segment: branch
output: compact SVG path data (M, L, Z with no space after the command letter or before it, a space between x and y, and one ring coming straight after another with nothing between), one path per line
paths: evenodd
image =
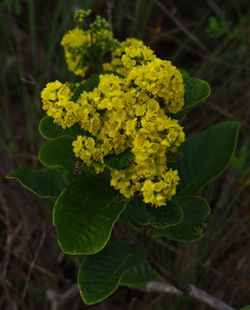
M150 263L155 270L167 281L167 283L157 282L150 282L146 285L145 290L150 291L163 292L173 294L180 296L186 296L191 297L210 306L215 309L220 310L236 310L225 303L221 300L215 297L210 295L206 292L190 284L178 282L168 270L164 268L161 264L152 257L152 255L148 254L148 258Z
M208 305L214 309L221 310L235 310L235 308L233 308L225 303L221 300L216 298L216 297L210 295L206 292L190 284L186 284L184 285L188 287L188 292L187 290L184 294L183 292L172 285L167 283L158 282L150 281L152 282L148 282L144 289L145 291L150 292L158 292L177 295L178 296L188 296L193 298Z
M178 282L172 275L172 274L157 262L152 256L148 254L149 260L154 269L161 275L165 278L165 280L175 288L185 295L189 295L188 294L190 291L190 289L188 285L187 284Z
M152 292L172 294L178 296L188 296L193 298L210 306L215 309L220 310L236 310L225 303L221 300L214 297L210 295L204 291L194 286L195 285L185 284L185 286L188 286L188 292L183 293L182 291L176 288L172 285L168 283L149 281L143 290L150 293ZM70 299L74 297L79 291L76 285L73 285L69 290L62 294L58 296L56 296L55 292L49 292L48 296L53 305L51 309L58 310L58 305L62 306Z

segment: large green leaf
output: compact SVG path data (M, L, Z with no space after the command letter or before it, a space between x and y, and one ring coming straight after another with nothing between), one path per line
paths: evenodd
M177 114L178 116L182 115L195 107L201 102L205 100L211 93L211 89L209 85L206 81L192 77L187 73L183 71L182 72L183 79L185 86L184 107L183 105L182 111Z
M119 196L116 191L112 189L108 182L93 176L86 176L79 179L67 187L57 200L54 207L53 221L57 231L58 240L61 247L64 252L70 254L93 254L98 252L103 249L109 239L114 224L126 206L126 201Z
M68 169L72 171L77 161L77 159L74 154L73 151L72 143L74 139L72 137L68 136L63 136L65 137L57 138L59 139L49 141L42 145L39 152L39 159L42 164L48 167L62 167Z
M22 185L29 190L40 197L45 198L51 197L54 198L58 197L63 190L73 179L68 175L66 175L64 170L60 168L45 168L43 169L25 169L13 171L8 174L5 178L11 179L15 179L19 181L21 185Z
M53 118L52 118L48 116L44 116L41 120L39 124L39 131L40 133L45 139L52 140L65 136L70 136L75 137L78 135L86 135L86 132L82 129L81 129L79 125L76 124L71 127L63 129L62 127L54 123Z
M239 126L239 122L233 121L228 121L217 124L186 140L183 144L180 150L184 155L183 159L170 165L173 169L177 169L180 177L180 183L177 188L177 194L195 194L205 186L209 182L221 174L228 164L234 151L238 135Z
M91 304L98 303L112 294L119 286L123 273L130 268L137 266L145 260L145 251L140 245L139 247L123 242L112 242L105 247L105 249L96 255L87 257L80 267L78 275L78 287L79 287L81 296L86 304Z
M132 198L128 203L128 211L130 216L137 224L144 225L149 225L155 227L164 227L177 225L183 218L183 213L181 208L175 203L170 202L165 206L160 207L156 208L150 205L143 203L142 199L136 198Z
M209 205L206 200L196 196L184 196L176 197L175 201L182 207L184 213L184 217L182 222L178 225L157 230L156 233L167 238L175 241L186 242L190 242L194 241L199 240L203 237L203 232L206 218L210 213L210 209Z
M156 276L156 272L154 270L146 260L144 262L139 265L129 269L128 270L124 272L120 281L120 285L128 286L128 287L132 288L136 288L143 287L144 286Z

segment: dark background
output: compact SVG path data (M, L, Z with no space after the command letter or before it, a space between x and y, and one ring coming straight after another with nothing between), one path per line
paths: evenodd
M236 151L227 170L215 181L201 192L210 201L212 209L204 239L192 244L179 244L162 239L160 244L155 246L155 254L160 262L174 274L178 280L191 283L226 301L236 308L250 303L249 229L250 177L249 157L250 143L249 131L250 127L250 75L249 71L250 57L250 4L249 0L165 1L139 0L100 1L0 0L0 171L1 175L0 192L0 309L53 309L157 309L210 309L191 300L168 295L143 293L139 291L121 288L109 299L96 306L86 307L74 289L77 271L73 259L63 254L58 247L51 221L51 203L37 198L13 181L5 181L4 177L11 169L40 166L36 155L42 139L38 134L38 122L42 115L40 97L41 88L48 82L58 79L63 82L69 75L64 62L60 41L64 33L73 26L72 15L75 8L92 8L94 13L104 16L111 22L114 33L121 40L131 36L144 39L146 43L154 49L159 57L172 60L176 66L181 66L197 77L207 80L212 88L212 95L206 102L188 114L184 123L187 133L199 131L215 123L226 120L241 120L241 128ZM125 227L120 225L115 228L114 235L132 237Z

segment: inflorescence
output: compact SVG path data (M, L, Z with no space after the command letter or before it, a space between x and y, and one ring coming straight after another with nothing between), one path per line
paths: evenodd
M123 42L117 42L104 19L99 17L85 30L76 28L65 34L62 40L67 64L70 70L77 76L84 77L89 69L91 60L90 53L96 50L101 51L101 56L111 54L111 61L103 63L103 70L110 70L99 76L100 82L92 91L83 91L77 100L73 100L74 90L76 86L72 83L62 83L58 81L48 83L41 94L44 109L48 116L52 117L55 123L65 128L78 124L89 135L78 135L73 144L73 149L75 156L83 161L86 165L95 169L96 173L102 173L105 168L105 159L111 155L119 155L128 151L133 155L133 158L124 169L111 169L111 185L127 198L139 194L145 202L157 207L166 205L176 193L176 188L179 181L178 171L170 169L168 160L186 138L183 129L173 115L179 112L184 104L184 85L181 73L171 62L157 58L153 50L146 46L139 40L130 38ZM83 22L89 14L78 14L78 23Z

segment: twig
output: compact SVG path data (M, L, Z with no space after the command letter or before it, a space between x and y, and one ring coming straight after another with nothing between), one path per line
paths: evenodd
M43 232L39 243L33 259L30 265L26 279L26 281L22 294L22 299L23 301L26 295L27 290L31 275L32 271L33 270L42 246L44 242L46 234L45 230L43 228Z
M179 250L175 247L160 239L155 239L154 241L160 245L181 256L188 260L189 262L193 264L197 264L197 266L199 266L208 270L209 267L210 272L222 279L225 280L225 279L230 282L233 284L231 285L238 285L238 282L230 278L226 278L226 275L210 266L209 266L205 263L201 263L195 259L191 257L187 254L183 253L183 251Z
M79 292L79 288L78 290L77 285L73 285L65 292L61 294L58 294L56 290L50 290L52 289L47 290L46 295L48 301L50 302L52 310L56 310L61 309L61 307L77 294Z
M158 282L149 282L146 286L146 290L152 289L150 290L153 291L155 287L163 290L167 293L171 293L177 295L182 295L186 296L191 297L210 306L215 309L220 310L234 310L234 309L219 299L210 295L206 292L198 288L193 285L185 283L181 283L176 280L171 273L167 270L160 264L149 254L148 257L150 263L153 267L167 282L167 284L162 283Z
M209 52L206 46L193 34L172 14L160 1L155 1L155 4L170 18L171 18L174 23L178 26L180 30L188 36L191 40L195 42L197 46L199 46L202 50L208 54L209 54Z
M235 308L233 308L225 303L221 300L216 298L216 297L210 295L206 292L190 284L186 284L189 288L189 292L185 295L195 299L208 305L214 309L221 310L235 310ZM151 281L152 282L148 282L144 289L147 292L160 292L169 294L173 294L179 296L184 296L183 292L176 288L172 285L168 283L157 282Z
M50 309L53 310L58 310L58 298L56 292L57 291L51 290L47 290L46 292L46 296L47 300L51 303L51 305Z
M68 289L65 293L61 294L58 297L60 307L61 306L64 304L70 299L74 297L79 293L79 289L78 289L77 285L74 285Z
M136 297L133 297L128 307L128 310L132 310L134 307L136 301Z
M151 264L156 271L166 279L168 283L172 285L173 287L182 292L182 294L187 295L190 293L190 287L187 285L183 283L178 283L180 282L176 281L170 272L169 272L162 266L151 256L149 256L149 259Z
M218 18L222 18L223 15L220 9L216 3L212 0L206 0L206 1L209 6L214 12L217 16Z
M15 229L13 233L8 232L7 235L5 249L5 253L3 261L3 267L1 273L0 280L3 281L5 280L7 272L9 262L11 255L12 246L12 242L14 238L20 230L20 225L18 225L16 229Z

